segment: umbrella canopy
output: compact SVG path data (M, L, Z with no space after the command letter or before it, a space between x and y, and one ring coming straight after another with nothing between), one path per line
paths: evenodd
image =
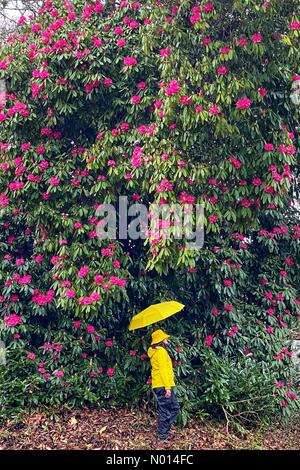
M163 320L176 313L180 311L184 308L184 305L178 302L174 301L170 301L168 302L164 302L159 304L155 304L150 306L132 318L129 327L130 331L137 329L142 328L157 322Z

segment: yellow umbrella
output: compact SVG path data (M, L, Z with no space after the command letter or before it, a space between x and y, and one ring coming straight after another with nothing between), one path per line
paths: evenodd
M184 305L178 302L174 301L170 301L168 302L164 302L159 304L155 304L150 306L132 318L129 327L129 331L145 327L152 324L165 319L174 314L180 311L184 308Z

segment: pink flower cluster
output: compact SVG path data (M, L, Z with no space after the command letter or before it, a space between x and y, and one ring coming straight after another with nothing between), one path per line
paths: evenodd
M88 266L84 266L80 268L78 272L78 277L83 278L87 276L90 270Z
M26 275L22 276L18 274L13 274L12 279L18 283L18 284L22 285L26 285L30 284L31 280L31 276L30 275Z
M20 181L14 181L9 183L9 189L12 191L17 191L23 188L25 184L24 182Z
M159 185L158 185L156 190L158 193L162 192L171 191L173 190L173 186L171 182L168 179L164 178Z
M53 302L55 294L55 292L54 290L50 290L45 293L39 292L38 289L35 289L32 298L32 302L35 303L40 306L48 304Z
M281 360L290 359L292 356L292 352L287 349L289 348L282 348L280 351L280 353L274 356L274 360Z
M230 337L234 337L237 332L238 334L239 328L236 326L232 326L228 332L227 330L227 336Z
M86 6L83 11L82 15L82 19L85 20L86 20L91 17L94 13L99 14L103 12L104 8L104 7L101 1L99 0L95 0L97 1L93 4Z
M88 296L84 297L78 300L79 305L89 305L97 302L101 299L101 295L99 293L95 292Z
M237 169L239 169L241 166L241 162L237 159L233 157L229 157L228 159L229 163L230 163Z
M194 204L196 199L195 196L189 195L188 193L184 192L183 191L180 195L179 199L180 203L185 204Z
M99 80L95 80L90 82L85 86L85 89L86 93L91 93L94 89L99 87L100 83L100 81Z
M23 323L22 317L14 313L11 313L11 314L4 316L4 323L9 327L14 327L18 325Z
M128 67L132 67L136 65L137 65L138 62L136 58L127 56L123 60L123 64Z
M239 99L236 104L237 109L245 109L250 107L252 102L251 101L249 98L245 97L246 98Z
M4 194L0 194L0 207L4 207L9 205L9 201L8 197Z
M111 285L115 285L121 287L125 287L126 285L126 280L124 279L120 279L119 277L115 276L111 276L109 280L109 283L110 281Z
M171 96L177 94L180 90L179 84L178 84L177 80L171 80L167 88L166 86L165 92L167 96Z
M135 147L133 151L133 152L131 160L132 166L135 168L139 168L144 162L145 164L145 158L141 147Z
M34 78L39 78L43 80L47 79L49 76L50 75L48 71L45 69L40 70L34 69L32 72L33 79Z
M193 25L198 21L201 19L200 6L196 6L192 8L192 13L190 17L190 21Z
M52 344L48 342L45 342L43 346L41 347L45 350L43 351L52 351L61 352L63 348L61 344Z

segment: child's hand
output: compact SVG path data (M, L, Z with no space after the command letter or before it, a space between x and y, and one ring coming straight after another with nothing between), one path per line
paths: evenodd
M166 390L165 395L166 398L170 398L171 396L171 390Z

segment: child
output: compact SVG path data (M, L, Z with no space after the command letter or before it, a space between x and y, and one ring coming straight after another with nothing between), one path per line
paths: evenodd
M175 386L172 362L168 353L165 347L168 343L169 336L161 330L157 330L152 333L152 340L150 348L148 350L148 355L150 359L152 369L151 373L152 377L152 388L157 400L158 408L158 427L157 431L159 439L164 441L168 439L168 434L173 423L176 419L180 408L173 389Z

